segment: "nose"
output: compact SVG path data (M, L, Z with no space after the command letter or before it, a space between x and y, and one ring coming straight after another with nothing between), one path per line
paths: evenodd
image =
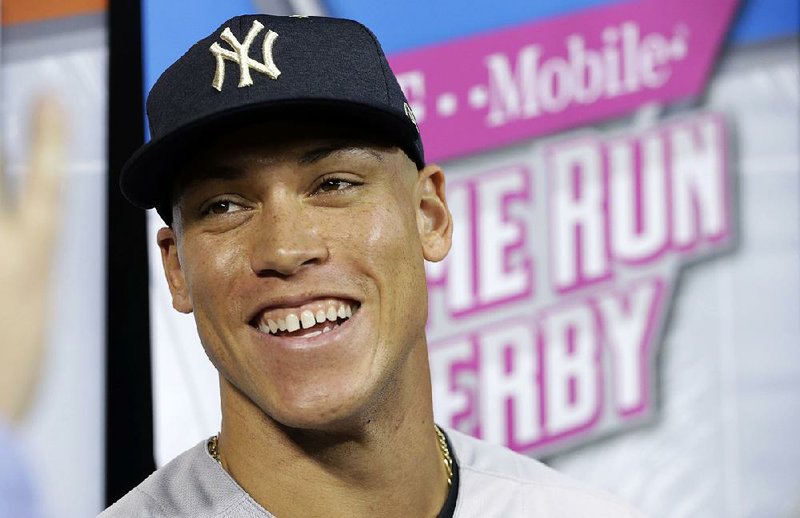
M311 209L298 200L284 200L280 202L272 203L265 207L251 253L251 267L258 276L268 276L272 275L287 276L293 275L306 266L324 262L328 258L329 252L326 242L320 234L317 220L309 213Z

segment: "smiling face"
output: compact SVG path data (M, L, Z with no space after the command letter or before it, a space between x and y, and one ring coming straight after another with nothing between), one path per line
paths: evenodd
M193 313L203 346L221 375L223 386L243 396L270 418L289 427L321 429L362 417L388 399L399 385L413 386L424 381L429 371L417 358L424 358L427 299L423 259L441 260L450 247L451 219L444 200L444 175L435 165L419 171L404 152L328 126L281 126L277 131L268 126L249 127L233 133L199 153L183 170L183 181L178 183L173 229L161 229L158 239L175 309Z

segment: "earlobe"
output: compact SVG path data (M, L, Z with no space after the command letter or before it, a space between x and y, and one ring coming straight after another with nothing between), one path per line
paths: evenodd
M173 306L176 310L182 313L191 313L193 309L184 273L178 256L176 235L173 229L166 227L160 229L157 235L157 239L161 254L164 271L172 298Z
M424 258L429 261L436 262L441 261L447 254L451 246L453 221L447 205L445 193L445 178L444 171L436 165L428 165L419 172L417 187L417 222Z

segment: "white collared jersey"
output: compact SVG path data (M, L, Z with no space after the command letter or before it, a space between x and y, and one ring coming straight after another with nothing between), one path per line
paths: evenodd
M642 514L611 494L590 488L559 473L538 461L503 448L473 438L454 430L445 430L459 469L459 488L454 518L644 518ZM179 517L204 518L265 518L274 516L252 499L208 453L205 440L158 470L107 510L100 514L100 518L175 518Z

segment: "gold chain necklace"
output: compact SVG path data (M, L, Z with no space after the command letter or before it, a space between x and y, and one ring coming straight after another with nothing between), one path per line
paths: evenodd
M447 442L443 433L438 425L434 424L434 428L436 433L440 450L442 454L442 459L446 469L447 475L447 482L449 488L452 484L453 468L453 460L451 456Z
M438 425L434 425L435 432L437 437L437 441L442 455L442 460L446 469L448 487L452 486L453 467L452 469L453 461L445 437ZM207 448L208 452L215 461L222 466L222 464L218 449L218 435L215 435L207 440Z

